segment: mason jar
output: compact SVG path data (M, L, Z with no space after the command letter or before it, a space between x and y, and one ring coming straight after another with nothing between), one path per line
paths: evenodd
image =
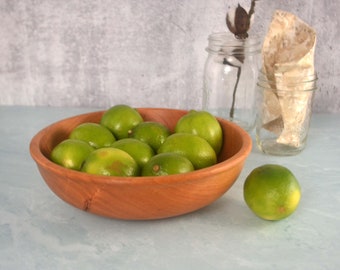
M258 104L258 109L256 125L256 139L257 145L261 151L268 154L285 156L288 155L295 155L299 153L305 148L307 139L312 111L312 105L316 89L317 76L314 72L310 75L304 75L302 71L301 75L291 76L283 74L280 76L266 76L264 72L260 70L257 86L257 90L259 95Z
M234 122L249 132L254 128L256 116L255 97L255 89L258 75L258 71L261 63L261 49L262 43L259 38L250 37L246 39L238 39L226 32L211 34L208 39L208 46L206 50L208 54L205 64L204 71L204 76L203 99L202 109L208 111L214 115L221 117Z

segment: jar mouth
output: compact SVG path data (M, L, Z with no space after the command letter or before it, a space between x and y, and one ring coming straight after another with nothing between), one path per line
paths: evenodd
M262 40L257 36L250 36L246 39L238 39L231 35L226 32L220 32L209 35L208 40L208 46L206 49L207 52L212 53L228 54L232 55L243 54L247 53L250 54L258 54L261 50L262 44Z
M277 74L271 78L268 77L262 69L259 72L257 84L259 87L270 90L274 90L278 92L293 91L297 91L301 92L308 91L314 91L318 89L316 84L318 77L316 72L304 75L298 76L291 76L284 73L280 74Z

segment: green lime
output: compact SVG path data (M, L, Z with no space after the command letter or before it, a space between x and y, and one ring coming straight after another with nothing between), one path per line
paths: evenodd
M77 127L73 129L69 137L69 138L74 139L82 140L90 144L92 147L97 148L108 147L112 145L112 143L116 141L116 140L114 136L110 130L103 126L99 124L95 123L84 123L77 126Z
M116 105L107 110L103 115L100 123L111 131L118 140L120 139L127 138L132 129L144 120L137 110L127 105L121 104L120 105Z
M129 154L122 150L115 148L107 147L109 148L101 148L94 151L88 156L83 165L82 170L84 172L92 174L110 176L139 176L139 167L137 163Z
M161 153L163 154L158 154L152 157L147 164L143 167L142 172L142 176L154 176L169 175L185 173L190 172L195 170L190 160L183 156L179 154L175 153Z
M50 157L52 161L66 168L76 170L80 170L82 165L84 161L94 149L87 143L83 141L74 139L66 139L54 147L51 153Z
M291 171L284 167L279 165L267 164L254 169L245 180L244 187L244 197L245 201L251 210L260 217L267 220L279 220L287 217L295 211L299 203L301 195L300 185Z
M165 140L170 134L170 130L164 125L160 123L151 121L146 121L148 122L143 122L139 124L131 130L130 137L137 139L144 142L148 144L156 151L157 151L159 147L163 144Z
M113 148L117 148L122 150L126 152L132 157L133 157L138 164L141 168L146 164L155 153L151 147L147 144L139 140L131 138L126 138L117 141L111 145Z
M158 150L158 153L165 153L172 152L180 154L184 156L190 160L194 166L195 169L199 169L207 167L216 164L217 160L216 154L214 150L211 146L206 140L201 137L197 135L186 133L176 133L169 136L161 146Z
M223 132L221 126L218 121L213 115L208 112L204 111L199 111L191 110L185 115L180 118L177 123L175 129L175 133L188 133L200 136L201 137L208 141L208 142L213 148L217 155L220 151L222 146L223 140Z

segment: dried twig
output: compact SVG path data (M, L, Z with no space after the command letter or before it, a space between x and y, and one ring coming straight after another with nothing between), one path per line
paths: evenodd
M237 39L244 40L248 37L248 31L250 27L251 18L255 11L255 2L259 0L251 0L251 6L248 13L246 11L239 3L238 6L235 10L235 13L233 17L234 21L231 21L231 17L228 12L226 18L226 23L229 30L234 34ZM223 63L231 66L237 68L237 77L234 88L232 98L233 98L231 107L229 115L232 120L234 116L234 110L236 98L236 93L241 74L241 66L237 66L232 64L225 59ZM243 48L241 52L237 52L236 58L243 64L244 58L244 53Z

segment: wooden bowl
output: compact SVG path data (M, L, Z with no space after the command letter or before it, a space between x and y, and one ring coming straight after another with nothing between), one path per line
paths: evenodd
M51 151L58 143L67 138L73 128L84 122L99 122L104 112L100 111L76 116L62 120L44 128L33 137L30 144L30 152L37 165L41 175L51 190L64 201L82 210L103 216L129 220L141 220L165 218L180 215L194 211L210 204L220 197L231 187L238 177L251 150L252 144L250 136L242 129L236 125L226 120L218 119L223 129L224 137L223 148L218 158L219 162L213 166L184 174L153 177L114 177L93 175L64 168L52 162L49 158ZM138 109L145 121L157 121L166 125L173 131L176 123L180 117L188 112L184 110L149 108Z

